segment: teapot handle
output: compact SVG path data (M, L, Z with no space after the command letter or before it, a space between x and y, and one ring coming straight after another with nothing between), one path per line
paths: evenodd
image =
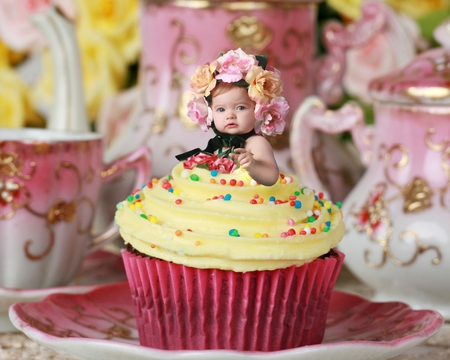
M301 104L294 115L292 122L290 136L290 150L294 168L299 177L301 182L317 191L321 191L329 197L329 193L320 180L314 166L311 154L313 139L313 135L315 130L330 134L337 134L348 130L351 134L354 142L361 155L361 160L364 165L367 165L370 159L373 134L373 127L369 125L365 125L364 114L360 106L356 102L350 101L346 103L338 110L328 110L327 107L320 97L314 96L309 96Z
M346 52L351 49L366 44L382 31L387 31L394 28L398 31L396 23L393 19L392 10L389 5L383 3L377 0L366 0L361 7L361 15L360 19L349 24L345 25L335 20L328 20L322 31L322 38L326 53L315 60L314 67L314 75L316 87L316 93L328 104L333 106L343 99L343 90L342 85L346 67Z

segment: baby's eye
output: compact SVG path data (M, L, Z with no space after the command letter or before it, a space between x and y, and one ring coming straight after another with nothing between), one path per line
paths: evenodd
M241 105L237 107L237 110L244 110L247 108L245 106Z
M220 107L221 108L217 108L216 111L219 112L223 112L226 110L224 108Z

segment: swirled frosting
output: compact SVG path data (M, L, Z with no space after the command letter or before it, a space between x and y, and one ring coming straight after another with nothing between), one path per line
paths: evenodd
M329 252L343 238L344 228L340 208L308 188L301 185L295 176L281 174L277 184L267 187L256 183L245 170L239 169L230 174L222 174L197 167L191 170L185 169L181 162L173 168L171 175L160 179L154 179L117 205L116 219L123 240L139 252L149 256L197 268L214 268L242 272L258 270L271 270L295 265L299 266Z

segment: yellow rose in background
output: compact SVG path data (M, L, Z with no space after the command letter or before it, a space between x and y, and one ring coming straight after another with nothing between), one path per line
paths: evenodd
M0 68L0 127L22 127L32 120L37 120L37 116L33 113L27 87L19 75L11 68L5 66Z
M82 28L76 30L80 52L83 83L85 102L90 121L95 121L99 110L104 99L117 92L122 88L125 81L126 70L126 65L113 44L107 40L103 34L96 31ZM42 56L42 69L40 78L33 86L32 90L33 102L38 109L51 107L53 95L53 75L51 57L47 49Z
M385 0L395 10L406 14L413 18L418 19L432 12L444 10L448 10L450 5L450 0Z
M431 12L442 10L448 10L450 6L450 0L383 0L388 4L396 11L404 13L413 18L417 19L422 17ZM359 18L361 14L360 8L364 0L327 0L327 4L346 17L353 20Z
M129 64L137 61L139 57L141 46L139 26L139 0L76 0L78 13L77 18L77 28L90 29L94 29L104 34L109 41L114 45L126 63Z

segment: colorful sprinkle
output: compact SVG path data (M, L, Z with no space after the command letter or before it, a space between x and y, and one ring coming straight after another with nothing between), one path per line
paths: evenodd
M210 182L211 184L215 184L216 182L216 180L212 178L211 177Z
M192 174L191 176L190 174L190 179L193 181L199 181L199 176L196 174Z
M240 180L237 185L240 187L244 186L244 182L241 180Z
M237 183L238 182L234 179L231 179L230 182L230 186L235 186Z
M176 230L175 233L175 235L179 237L180 236L182 235L182 231L180 230Z
M229 235L234 237L238 237L240 236L237 229L232 229L230 230L229 231Z
M127 197L127 201L130 202L132 202L134 200L134 196L130 195Z
M338 202L337 200L336 205L340 210L342 206L342 204L339 200Z
M256 238L262 238L263 235L261 233L257 232L254 234L255 239Z
M295 221L291 218L288 220L288 224L291 226L294 226L295 225Z
M220 184L222 185L226 185L226 180L224 179L220 179Z
M150 218L150 221L153 223L157 223L158 221L157 217L152 215Z
M223 200L227 201L231 200L231 196L232 198L231 194L226 194L223 198Z
M145 219L147 219L147 215L143 214L140 214L140 218L141 217Z
M201 245L201 242L197 240L197 242L196 240L194 244L196 245L194 246L197 246Z
M251 179L250 184L252 186L256 186L258 183L253 179Z
M293 206L297 209L298 209L302 208L302 204L301 201L297 200L295 202L295 206Z
M181 204L182 202L182 200L180 199L176 199L175 202L177 205Z
M211 176L216 177L218 175L218 171L216 170L211 170Z
M186 169L181 172L181 176L183 179L187 179L190 175L190 171Z

